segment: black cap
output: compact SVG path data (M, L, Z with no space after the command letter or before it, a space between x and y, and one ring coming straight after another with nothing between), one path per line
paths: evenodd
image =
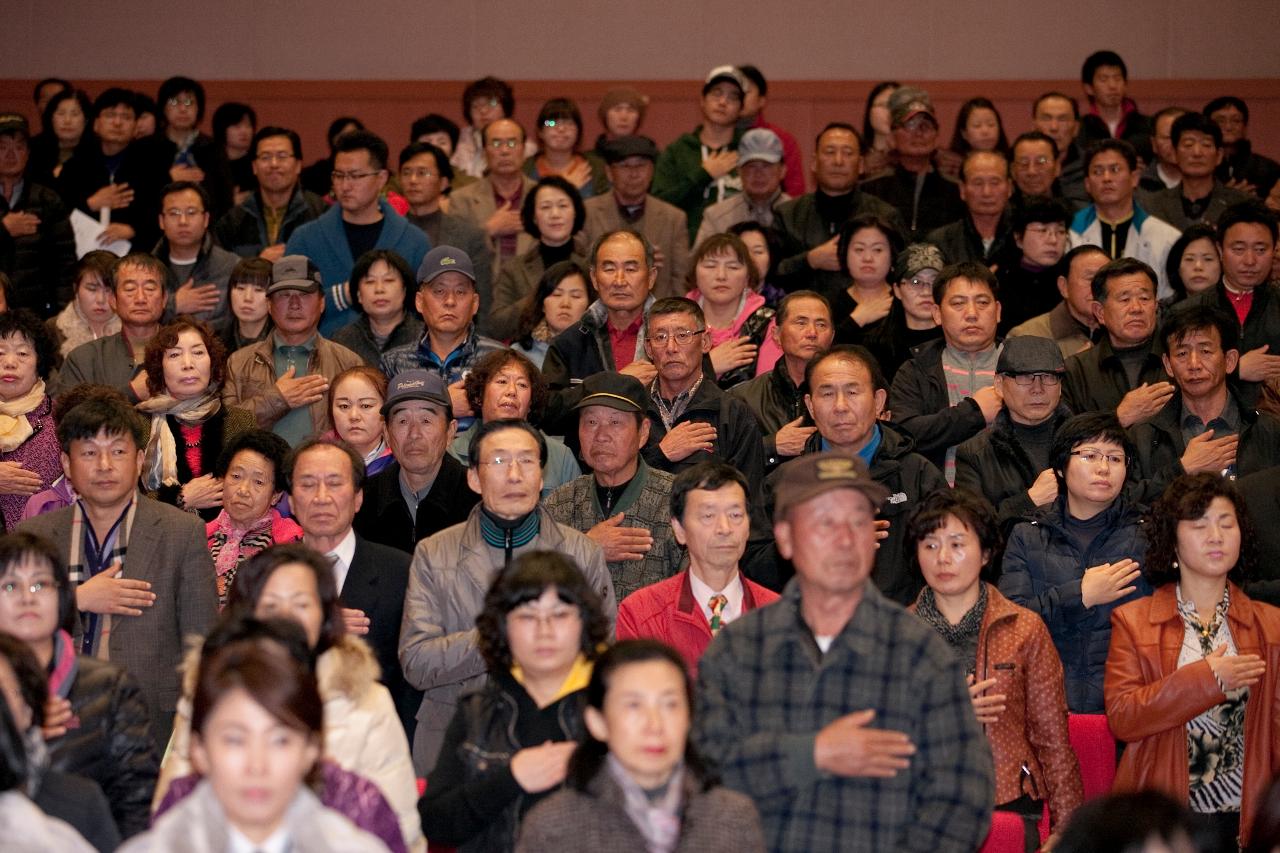
M633 413L641 413L645 411L647 402L647 394L643 385L636 377L615 372L601 372L588 376L582 383L583 398L575 405L576 409L599 405Z
M448 418L453 419L451 399L443 379L437 372L420 369L409 369L398 374L390 381L386 400L381 409L384 418L389 417L393 408L400 403L413 400L432 402L442 406Z
M613 165L634 156L640 156L655 162L660 153L657 146L652 139L644 136L624 136L607 141L602 148L602 153L607 164Z
M1066 374L1065 361L1057 343L1050 339L1032 335L1023 335L1006 339L997 363L996 373L1009 375L1043 373Z

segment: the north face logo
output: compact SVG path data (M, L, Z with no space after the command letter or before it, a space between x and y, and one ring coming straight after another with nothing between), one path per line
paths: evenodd
M902 492L891 494L887 499L890 504L898 504L906 502L908 498L906 494Z

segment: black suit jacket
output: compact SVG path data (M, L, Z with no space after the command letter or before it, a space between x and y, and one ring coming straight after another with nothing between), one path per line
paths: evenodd
M357 534L355 553L340 594L342 606L363 611L370 620L369 632L364 638L373 651L382 671L381 681L391 694L408 738L412 742L416 714L423 695L405 682L398 658L399 635L409 575L410 556L405 552L367 540Z
M367 540L393 547L411 556L419 541L441 530L466 520L479 497L467 484L465 467L446 454L431 489L419 505L416 518L411 518L400 491L398 462L393 462L365 482L363 503L353 523L356 532Z

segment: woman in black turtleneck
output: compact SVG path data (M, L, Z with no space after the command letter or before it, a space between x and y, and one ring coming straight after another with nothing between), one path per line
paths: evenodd
M549 176L541 179L524 198L521 215L524 230L539 241L535 247L503 268L495 285L493 303L487 326L490 336L506 341L514 337L527 301L535 291L545 269L558 262L572 259L585 267L585 259L575 246L574 238L579 235L585 223L585 208L576 187L560 176Z

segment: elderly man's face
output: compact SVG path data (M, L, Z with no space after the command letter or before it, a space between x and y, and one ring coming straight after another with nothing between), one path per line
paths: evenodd
M803 595L846 596L859 592L870 578L876 555L875 508L865 494L851 487L828 491L790 508L785 520L774 522L774 532L779 553L794 564Z
M455 436L457 421L449 418L442 406L431 401L410 400L398 404L392 408L387 417L386 427L388 442L397 461L404 470L415 475L424 475L438 469L445 451Z

